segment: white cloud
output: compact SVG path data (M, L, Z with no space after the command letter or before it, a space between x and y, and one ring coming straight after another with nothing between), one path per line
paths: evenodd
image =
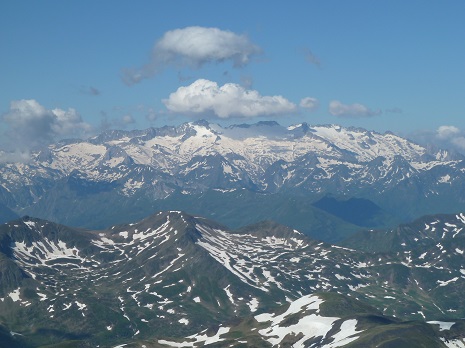
M152 77L168 66L172 65L180 67L185 67L198 68L207 63L217 63L227 61L231 61L234 67L240 67L248 64L252 56L260 53L261 49L252 43L247 36L236 34L230 31L226 31L215 28L210 28L195 26L177 29L165 33L161 39L157 41L153 49L150 62L140 68L132 69L127 69L123 71L123 80L126 84L131 85L137 83L146 78Z
M465 150L465 138L464 134L458 127L445 125L439 127L436 131L436 137L438 141L442 142L442 144L451 144L455 148L462 151Z
M149 108L145 116L146 118L149 122L153 122L157 120L159 115L153 108Z
M434 152L437 149L443 149L452 150L452 153L457 152L465 155L465 132L457 127L448 125L444 125L439 127L435 130L427 130L417 131L413 133L409 134L409 139L410 138L422 145L429 147L430 145Z
M127 114L122 117L121 122L125 125L134 124L136 122L134 118L131 114Z
M50 111L55 116L50 124L52 134L60 137L65 136L70 136L79 135L91 131L91 126L83 121L79 113L75 109L71 108L64 110L56 108Z
M0 150L0 163L7 163L16 162L25 163L29 162L30 158L30 153L28 149L21 150L17 149L14 150L9 152L5 152Z
M308 62L313 64L319 67L320 66L320 62L319 58L315 55L313 53L310 49L306 48L303 51L305 58Z
M319 105L319 101L315 98L309 97L304 97L300 102L300 107L307 109L310 111L313 111L317 109Z
M16 148L26 148L47 143L63 137L78 136L85 134L91 131L91 126L83 121L81 117L76 110L71 108L64 110L58 108L50 110L41 105L35 100L23 100L11 101L9 111L3 114L2 120L8 125L9 129L7 135L14 144Z
M453 144L461 150L465 150L465 137L463 136L459 136L451 139L452 144Z
M136 119L134 118L132 114L125 114L121 116L113 119L104 118L104 121L101 126L102 129L108 129L112 128L121 129L125 129L129 126L136 123Z
M436 137L443 140L450 139L455 136L459 134L460 132L459 128L458 128L454 126L448 126L444 125L439 127L436 132Z
M204 117L211 115L221 118L238 117L248 117L278 115L294 112L297 106L282 96L261 96L256 90L248 90L238 84L228 83L220 87L216 82L203 79L199 79L190 85L178 88L176 92L171 93L168 99L164 99L163 102L169 111L184 114L203 114Z
M80 91L81 95L82 94L93 96L99 96L101 93L101 91L96 88L92 86L81 86Z
M340 117L355 118L372 117L381 114L381 110L372 110L365 106L361 104L356 103L352 104L344 104L336 100L332 100L329 105L329 112L334 116Z

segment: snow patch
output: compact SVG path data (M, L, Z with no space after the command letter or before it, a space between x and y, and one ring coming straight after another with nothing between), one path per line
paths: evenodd
M445 338L441 338L441 339L448 348L465 348L465 341L462 339L456 339L448 340Z
M221 336L229 332L231 328L227 327L220 327L217 332L214 336L201 335L197 334L187 337L190 342L176 342L164 340L158 340L158 344L167 345L171 347L196 347L200 346L199 343L202 343L202 346L217 343L225 340Z
M255 316L256 320L261 323L270 322L269 327L261 330L259 330L259 334L265 338L268 342L274 346L279 345L288 334L295 335L303 334L303 337L292 346L299 348L304 348L304 342L312 338L321 336L325 337L332 327L333 323L340 318L330 317L322 317L313 313L300 318L296 324L291 325L281 326L282 322L290 315L309 310L319 311L319 306L324 301L316 296L307 295L291 303L285 313L276 316L270 313L266 313Z
M341 326L339 330L333 337L334 341L329 344L325 345L324 348L332 348L344 346L357 339L360 336L354 336L364 330L358 331L356 330L357 320L355 319L349 319L351 320L344 321Z
M7 295L14 301L12 302L17 302L21 300L20 297L20 288L18 287L17 289Z
M456 322L451 322L433 321L429 321L426 323L434 325L439 325L439 331L450 330L451 328L455 323Z
M460 278L459 277L455 277L447 281L436 280L440 287L441 286L446 286L451 283L456 281Z
M253 298L246 304L249 306L250 310L252 313L257 311L259 305L259 301L255 298Z

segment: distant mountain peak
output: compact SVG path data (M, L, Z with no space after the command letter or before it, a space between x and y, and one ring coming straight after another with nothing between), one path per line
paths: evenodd
M278 122L274 121L260 121L255 124L258 126L266 126L273 127L280 126L280 124Z

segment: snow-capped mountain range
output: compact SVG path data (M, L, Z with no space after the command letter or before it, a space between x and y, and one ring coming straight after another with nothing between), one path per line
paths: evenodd
M163 200L175 194L193 195L211 190L230 192L244 189L265 194L284 193L288 195L323 195L327 194L364 197L372 200L391 211L398 209L397 194L411 198L411 208L407 199L402 211L408 219L436 211L430 207L439 202L447 194L447 206L443 205L441 213L465 206L461 193L465 179L465 161L461 156L441 150L433 151L389 132L383 134L356 128L345 128L335 125L311 126L305 123L288 127L281 126L275 122L260 122L256 124L224 127L204 121L197 121L174 127L168 126L137 131L108 131L87 140L66 140L49 146L33 153L28 163L3 163L0 167L0 202L17 212L59 220L63 217L39 213L44 206L50 207L56 204L65 184L81 196L98 192L111 192L114 200L129 201L143 197L153 200ZM51 191L55 199L50 201Z

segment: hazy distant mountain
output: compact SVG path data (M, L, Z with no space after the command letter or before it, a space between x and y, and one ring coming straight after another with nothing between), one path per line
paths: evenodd
M4 223L14 219L18 218L19 216L6 206L4 204L0 203L0 223Z
M333 197L326 196L321 199L313 203L314 206L343 220L358 226L371 227L382 227L395 224L395 218L390 215L377 205L368 199L354 198L353 197L346 200L337 199Z
M182 124L178 127L165 127L134 131L108 131L88 140L70 140L51 145L34 153L29 163L5 163L0 166L0 202L17 213L32 215L76 226L99 228L115 223L136 220L158 209L181 209L194 213L203 205L209 204L210 208L205 215L232 226L244 225L244 220L228 217L222 220L222 208L230 198L234 207L240 207L244 195L249 203L258 207L267 195L269 200L292 205L293 200L303 202L306 207L328 195L344 202L353 198L369 200L383 211L379 220L367 206L365 217L363 209L357 221L347 219L341 211L323 209L339 218L333 225L340 224L341 219L348 223L377 228L390 221L405 221L429 213L450 213L465 210L465 161L461 156L444 151L425 148L389 132L382 134L357 128L345 128L334 125L312 126L305 124L284 127L274 122L260 122L256 124L225 127L203 121ZM241 215L248 222L258 221L255 217L274 218L276 210L266 215L259 209L242 209ZM303 232L326 240L336 240L334 236L346 234L342 229L329 232L329 239L319 229L303 228ZM311 226L316 219L305 220L312 207L300 211L289 207L302 225ZM212 202L202 199L206 195L220 197Z

